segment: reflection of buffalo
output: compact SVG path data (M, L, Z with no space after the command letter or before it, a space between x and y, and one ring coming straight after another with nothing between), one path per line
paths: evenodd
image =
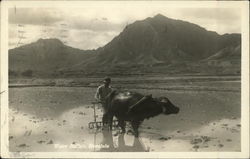
M125 121L130 121L135 134L135 137L138 137L138 129L140 125L143 121L144 119L156 116L160 114L166 114L164 115L172 114L176 114L179 112L179 108L173 105L168 98L164 97L156 98L152 98L152 95L144 96L142 94L134 92L124 91L125 92L117 91L113 91L109 96L107 99L108 107L108 118L106 122L108 122L112 124L113 116L115 116L118 120L118 124L121 128L123 133L125 132Z
M109 146L100 149L101 152L143 152L148 151L144 146L144 145L140 139L136 137L135 137L133 141L133 145L126 145L124 137L124 134L119 134L118 139L118 143L116 148L114 145L112 133L111 131L104 130L103 132L102 130L103 136L103 140L101 144L103 145L107 145Z

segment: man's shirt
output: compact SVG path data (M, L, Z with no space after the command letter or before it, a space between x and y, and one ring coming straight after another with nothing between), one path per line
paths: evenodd
M106 88L105 85L102 85L98 87L96 93L95 98L100 100L103 101L104 101L108 94L109 95L111 93L112 89L110 86Z

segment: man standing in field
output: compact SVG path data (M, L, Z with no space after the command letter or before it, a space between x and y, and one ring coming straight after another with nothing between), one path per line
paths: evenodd
M102 120L103 124L107 124L108 122L108 107L107 98L112 91L112 89L110 85L111 81L112 80L108 77L106 77L103 82L103 85L102 85L98 87L95 95L95 99L101 103L103 110L103 116Z

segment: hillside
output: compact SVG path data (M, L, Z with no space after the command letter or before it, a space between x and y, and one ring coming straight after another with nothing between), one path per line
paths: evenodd
M56 39L40 39L33 43L9 50L9 69L16 73L20 73L24 72L28 70L32 70L32 72L38 75L47 75L70 67L76 63L78 63L88 59L91 55L92 51L85 51L67 46L63 44L60 40Z
M232 46L226 47L222 49L213 55L206 59L207 61L214 60L231 60L229 61L235 60L239 60L241 57L241 47L239 44L238 46L234 46L236 47Z
M165 17L159 14L152 18L148 18L144 20L136 22L127 26L121 33L105 46L99 49L100 54L93 63L93 65L99 64L100 65L120 65L141 64L148 65L150 64L165 63L169 64L177 62L190 61L197 61L209 57L221 49L231 45L236 45L240 43L240 35L236 34L222 36L214 32L210 32L199 26L191 23L172 19Z

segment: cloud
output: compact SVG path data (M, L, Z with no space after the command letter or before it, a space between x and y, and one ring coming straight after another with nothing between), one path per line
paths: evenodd
M50 25L60 21L64 19L63 18L61 14L54 9L44 8L35 9L33 8L10 8L9 11L9 23L12 24L25 24L38 25L47 24L45 25Z
M228 33L240 33L241 31L241 12L239 9L235 8L199 8L197 9L182 9L180 13L180 17L191 22L199 25L206 28L208 30L216 31L216 32L221 34Z
M111 18L110 19L100 14L98 15L93 15L93 14L95 10L91 10L83 12L82 14L82 9L77 8L74 10L69 10L65 9L65 10L53 8L20 8L14 9L16 8L12 8L10 9L9 10L9 23L12 24L34 25L38 25L42 26L47 25L52 25L57 26L61 28L66 26L60 26L62 23L67 25L67 28L74 29L84 30L101 31L120 31L123 27L124 29L125 23L123 22L118 22Z
M190 8L188 9L182 9L181 13L182 13L183 16L189 16L194 18L205 19L210 19L224 21L234 21L238 19L240 19L241 12L239 12L239 9L235 8Z
M16 13L14 8L9 10L9 33L10 45L17 41L19 34L17 30L20 29L26 32L24 36L28 37L22 42L27 43L38 40L40 38L57 38L67 42L70 46L82 49L94 49L103 46L109 42L122 31L125 26L132 23L137 20L142 20L148 17L152 17L159 13L170 18L184 20L201 26L208 30L215 31L221 34L228 33L240 33L241 29L241 11L236 8L169 8L166 6L153 7L123 6L107 8L95 6L88 7L87 5L80 8L32 8L17 8ZM24 27L18 27L18 23L26 26Z
M25 27L21 28L14 24L9 24L9 47L11 48L26 44L28 44L37 40L40 38L45 38L45 34L42 31L40 26L36 25L25 25Z
M95 49L98 47L103 46L113 39L113 37L119 34L119 32L111 31L107 32L107 31L102 32L98 32L86 30L78 30L74 29L69 32L69 36L67 40L68 44L73 47L84 49Z
M115 23L106 19L98 18L87 19L82 17L76 17L74 18L70 18L67 23L70 25L70 28L82 30L88 30L100 32L101 31L119 31L123 28L124 28L126 24L124 23Z

